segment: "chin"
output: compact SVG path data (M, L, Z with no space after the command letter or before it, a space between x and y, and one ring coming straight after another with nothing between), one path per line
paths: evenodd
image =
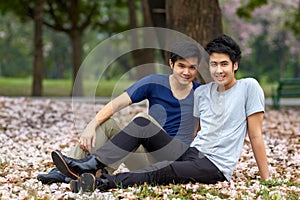
M187 84L191 82L190 78L189 80L181 79L180 83L181 82L183 84Z

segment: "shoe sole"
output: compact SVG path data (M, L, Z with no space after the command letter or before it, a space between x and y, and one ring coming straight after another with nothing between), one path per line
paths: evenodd
M61 172L65 175L73 179L77 179L80 177L70 169L67 164L64 160L60 153L56 151L54 151L51 153L52 159L53 161L56 166L60 172Z
M94 175L90 173L84 173L80 176L79 183L80 187L83 192L92 192L96 189L95 188L96 179Z
M70 188L73 193L78 193L80 189L79 186L79 181L77 180L71 180L70 184Z

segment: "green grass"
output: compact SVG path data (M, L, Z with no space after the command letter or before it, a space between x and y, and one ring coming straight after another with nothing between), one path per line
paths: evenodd
M98 83L96 82L84 82L84 93L88 96L93 96L96 92L96 96L101 97L108 97L115 96L120 94L128 87L134 82L130 81L123 81L120 83L116 80L102 81ZM24 96L26 97L31 96L31 90L32 78L8 78L0 77L0 96L17 96L15 97ZM69 80L44 79L43 82L43 96L60 97L67 97L71 95L72 87L72 82L73 81ZM274 84L269 84L264 82L260 84L263 87L266 97L270 97L272 90L276 85Z
M109 97L112 95L116 96L120 94L128 87L133 83L129 81L124 81L120 84L115 80L111 80L109 81L102 81L98 83L96 82L84 82L84 93L89 96L94 95L102 97ZM32 78L8 78L0 77L0 96L10 96L17 97L24 96L26 97L31 96L31 92ZM42 96L61 97L67 97L71 95L72 87L72 80L65 80L47 79L43 81L43 92Z

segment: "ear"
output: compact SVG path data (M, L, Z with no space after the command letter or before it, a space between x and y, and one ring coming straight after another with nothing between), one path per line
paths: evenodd
M234 65L234 70L235 72L238 68L238 62L235 62Z
M173 68L173 61L172 63L171 59L169 59L169 65L172 70Z

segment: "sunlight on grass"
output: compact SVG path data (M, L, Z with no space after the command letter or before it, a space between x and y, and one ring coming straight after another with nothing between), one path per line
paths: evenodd
M120 82L117 80L101 80L98 84L98 82L85 81L83 85L84 91L85 96L94 96L95 94L99 97L107 97L116 96L120 94L127 88L135 82L133 81L123 80ZM0 96L18 97L22 96L26 97L31 96L31 90L32 78L8 78L0 77ZM43 81L43 96L54 97L68 97L71 95L72 87L72 80L67 80L47 79ZM263 82L261 85L264 90L266 97L270 97L272 90L275 86L275 84L268 84Z
M84 89L84 94L87 96L93 96L95 95L101 97L108 97L115 96L120 94L134 82L130 81L123 81L120 83L115 80L108 80L110 81L90 82L85 81L83 85ZM0 96L4 96L17 97L24 96L26 97L31 96L31 90L32 78L8 78L0 77ZM43 96L60 97L70 97L72 90L72 80L65 80L47 79L43 81Z

